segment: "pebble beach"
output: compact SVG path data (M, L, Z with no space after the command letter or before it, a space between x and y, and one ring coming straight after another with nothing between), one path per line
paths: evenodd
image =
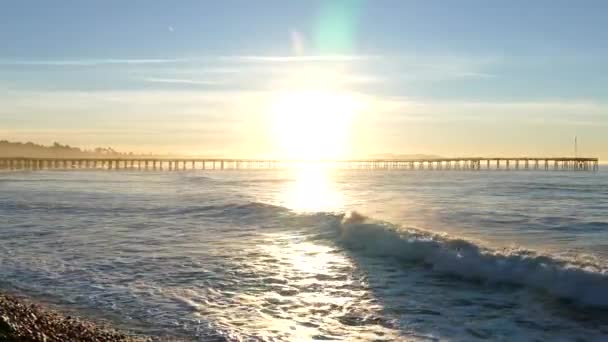
M15 341L38 342L88 341L105 342L143 342L152 340L144 337L135 336L120 332L108 327L75 317L64 315L56 311L31 302L26 299L10 295L0 294L0 341L11 342Z

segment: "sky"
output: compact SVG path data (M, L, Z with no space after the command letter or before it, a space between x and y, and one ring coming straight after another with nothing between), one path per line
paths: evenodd
M3 0L0 4L0 139L50 144L56 141L82 147L110 146L123 151L196 154L231 157L285 157L324 153L329 157L363 157L381 154L432 154L444 156L572 156L574 136L578 137L580 155L608 158L608 2L551 0L471 1L344 0L324 1L235 0L217 1L57 0L53 1Z

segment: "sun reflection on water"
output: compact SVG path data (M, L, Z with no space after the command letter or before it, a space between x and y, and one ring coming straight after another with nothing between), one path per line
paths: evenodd
M266 330L273 330L293 341L309 341L321 336L329 338L351 334L352 340L362 340L355 337L359 334L349 325L347 330L354 330L346 333L340 319L349 312L356 309L364 311L368 310L368 293L363 284L351 277L345 277L344 273L353 274L355 266L347 256L336 252L335 247L308 241L307 234L278 234L267 237L275 243L261 246L263 251L280 261L272 266L273 281L264 295L258 300L273 304L268 306L269 311L262 314ZM259 265L264 269L270 265Z
M295 173L294 181L288 184L286 188L281 192L279 201L288 208L298 212L337 212L343 210L344 206L344 201L342 193L337 189L331 177L331 172L334 172L330 168L320 164L308 164L301 165L293 170Z

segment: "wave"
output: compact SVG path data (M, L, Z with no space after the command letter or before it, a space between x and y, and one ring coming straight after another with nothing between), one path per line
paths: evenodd
M466 240L453 238L414 229L404 229L388 223L374 221L354 211L343 215L341 220L332 226L338 231L337 240L350 250L372 256L395 258L404 261L422 264L429 267L434 271L467 279L493 283L504 283L524 286L543 291L553 296L569 300L581 305L608 308L608 271L599 265L575 260L568 260L521 249L505 250L499 251L488 249Z
M316 213L298 214L284 207L260 202L241 202L183 208L171 214L196 214L205 216L226 217L232 220L259 220L262 227L281 226L290 229L321 229L318 238L329 239L352 252L377 257L385 257L423 265L438 273L454 276L464 279L492 283L512 284L543 291L555 297L568 300L581 305L608 308L608 268L586 258L570 259L539 253L524 249L513 249L493 250L471 241L374 220L356 212L340 213Z

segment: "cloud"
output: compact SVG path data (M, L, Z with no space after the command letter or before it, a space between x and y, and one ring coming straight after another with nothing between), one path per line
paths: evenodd
M174 68L163 69L159 71L163 71L175 74L234 74L246 71L248 70L236 67L206 67L184 68L178 68L172 67Z
M270 93L257 91L206 91L184 90L131 90L127 91L96 91L92 92L78 91L37 91L0 93L0 103L7 104L0 107L0 116L4 123L12 119L29 121L37 126L52 125L55 121L63 119L71 122L76 118L88 117L97 120L96 124L113 119L121 119L116 122L156 117L160 119L169 118L177 114L191 116L198 113L205 114L216 110L225 117L229 114L243 115L238 111L255 108ZM51 122L43 120L38 121L46 117L55 119ZM77 120L83 124L88 124L88 120Z
M25 60L27 59L14 60L0 59L0 66L14 66L18 65L27 66L88 66L111 65L128 65L151 64L165 64L223 62L227 63L250 62L338 62L361 61L379 58L379 56L347 55L307 55L301 56L257 55L227 55L225 56L202 56L191 58L150 58L134 59L116 58L94 59L60 59L38 60Z
M167 28L169 32L174 32L174 28L172 26L168 26Z
M372 102L371 108L384 115L380 116L383 120L391 122L407 121L446 122L463 121L495 124L499 122L530 124L594 126L608 126L608 122L605 117L608 112L608 104L604 103L588 101L549 101L503 102L446 101L435 101L411 99L396 97L371 97L367 100Z
M225 82L216 80L206 80L186 79L164 78L157 78L151 77L153 78L144 78L143 80L147 82L156 83L174 84L197 85L205 85L209 86L220 85L225 84Z
M261 140L253 135L264 131L265 109L271 93L248 91L133 90L129 91L57 91L0 93L0 103L7 104L0 107L0 135L13 140L28 140L44 142L60 141L75 145L110 145L128 149L120 146L153 146L155 150L159 146L168 146L167 151L180 151L176 146L181 144L193 147L200 146L203 151L225 148L231 144L242 144L253 147ZM245 140L232 139L237 135Z
M227 61L262 62L283 62L287 63L312 62L346 62L365 61L373 59L380 59L382 56L362 55L314 55L292 56L282 56L274 55L276 56L264 55L242 55L240 56L228 56L220 57L220 59Z
M114 58L98 59L31 60L0 60L0 66L61 67L81 67L124 66L129 68L129 72L142 74L147 82L200 85L218 84L217 81L209 81L192 78L194 74L239 74L243 77L251 77L260 73L268 74L280 78L289 77L302 72L305 68L316 67L318 76L334 74L338 70L351 81L346 83L364 84L376 83L380 80L387 81L394 85L403 82L409 82L469 78L489 78L493 76L471 62L418 58L399 56L359 55L300 55L296 56L266 55L234 55L232 56L204 56L188 58L153 58L131 59ZM108 77L113 74L91 75L93 77ZM82 72L79 68L73 72ZM297 69L291 66L297 65Z
M74 59L70 60L0 60L0 65L11 66L88 66L111 65L117 65L124 64L128 65L147 64L157 64L176 63L188 61L187 59Z
M0 135L13 140L30 140L44 142L60 141L75 145L111 145L125 149L165 146L168 151L180 151L189 146L206 151L210 149L225 149L227 154L233 156L245 147L253 149L267 143L268 109L276 93L269 91L236 91L154 90L146 89L123 91L76 91L16 92L0 93ZM401 153L401 148L410 148L404 151L463 154L470 153L517 153L521 151L539 154L560 154L562 137L577 134L587 147L589 155L601 155L606 149L605 131L607 126L608 102L543 100L523 102L439 101L416 98L381 96L371 93L352 93L362 104L362 110L356 116L357 148ZM166 79L171 82L196 81L188 79ZM483 146L475 142L484 139L490 143Z

